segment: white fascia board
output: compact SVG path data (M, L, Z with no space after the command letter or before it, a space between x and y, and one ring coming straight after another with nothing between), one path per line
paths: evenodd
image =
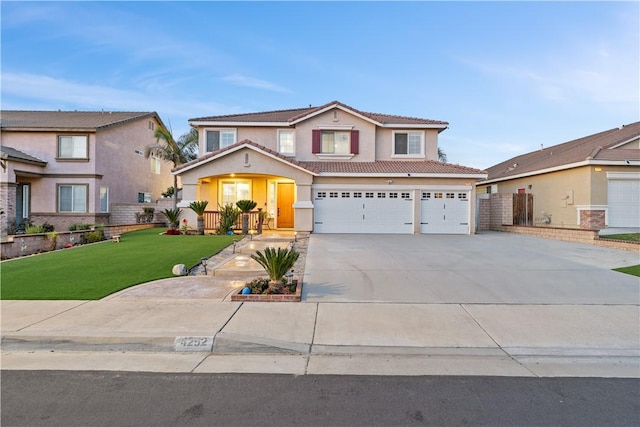
M382 126L382 124L368 117L362 115L357 112L350 109L344 107L338 104L333 104L324 108L313 113L300 118L290 123L293 125L307 120L313 117L331 110L332 109L336 108L369 122L374 124L377 126Z
M318 176L318 174L309 170L289 162L281 158L270 153L265 152L249 144L243 144L239 146L229 150L223 152L187 167L178 171L172 171L172 175L179 175L182 173L201 166L205 164L223 157L227 155L235 152L244 148L250 149L260 154L278 161L286 165L297 169L305 172L309 174L314 176Z
M627 163L623 160L587 160L579 162L573 163L550 168L533 171L516 175L511 175L507 177L483 181L477 183L477 185L482 185L526 177L534 176L543 174L553 172L571 169L579 167L596 165L603 166L640 166L640 161L630 161Z
M380 126L384 128L405 129L447 129L449 125L439 124L385 124Z
M608 161L587 160L578 162L545 169L537 170L515 175L510 175L506 177L482 181L477 183L477 185L482 185L494 183L527 177L539 175L547 173L554 172L592 165L617 165L624 164L624 162L618 161Z
M456 174L434 173L349 173L327 172L321 172L318 176L325 177L392 177L431 178L448 178L479 179L486 178L488 174Z
M227 127L256 127L260 126L265 127L291 127L291 123L287 122L236 122L232 121L224 122L217 121L213 122L209 121L190 121L189 124L195 127L210 127L214 128Z

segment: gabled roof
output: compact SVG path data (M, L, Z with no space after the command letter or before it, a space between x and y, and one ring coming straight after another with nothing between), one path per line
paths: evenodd
M475 178L483 178L487 176L485 171L463 166L438 162L430 160L420 161L384 161L366 162L336 161L332 162L326 161L298 161L249 140L244 140L216 151L208 153L192 161L181 165L173 170L173 174L178 174L224 156L243 148L249 148L274 158L315 175L342 176L407 176L411 175L420 176L457 176L464 175Z
M218 116L210 116L190 119L189 123L193 125L251 125L274 126L290 126L332 109L337 108L355 115L359 116L380 126L405 126L444 129L448 126L448 122L435 120L378 113L373 113L361 111L337 101L334 101L320 106L294 109Z
M28 111L2 110L0 114L0 129L6 130L45 131L93 131L107 127L119 125L146 118L154 118L164 126L156 112L117 112L95 111Z
M550 170L564 169L592 163L640 161L640 149L634 149L616 148L640 137L640 121L556 145L517 156L488 168L489 175L486 181L499 181L509 179L517 176L538 174Z
M35 165L46 166L47 162L42 160L23 152L12 147L6 146L2 145L4 146L0 146L0 150L3 154L3 158L6 156L7 159L24 163L37 164Z

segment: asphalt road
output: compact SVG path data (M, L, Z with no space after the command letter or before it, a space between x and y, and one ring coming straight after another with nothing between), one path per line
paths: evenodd
M172 425L240 426L263 425L286 426L390 426L419 425L458 426L463 425L516 426L640 426L640 379L574 378L462 377L435 376L431 377L329 376L181 374L55 371L1 371L1 426L155 426Z

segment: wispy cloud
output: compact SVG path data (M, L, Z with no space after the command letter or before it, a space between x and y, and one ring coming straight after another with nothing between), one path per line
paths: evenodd
M224 77L220 80L239 86L260 89L270 91L285 93L290 93L291 91L281 86L271 82L264 80L249 77L238 74L232 74Z

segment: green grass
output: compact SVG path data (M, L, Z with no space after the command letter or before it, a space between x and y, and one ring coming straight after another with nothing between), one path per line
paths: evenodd
M619 268L614 269L614 271L616 271L636 276L640 277L640 265L634 265L636 266L632 266Z
M184 264L189 268L199 263L202 257L209 257L217 253L239 238L238 236L185 235L173 236L159 235L166 229L154 228L123 234L120 243L104 242L5 261L0 264L0 297L4 300L64 300L90 300L99 299L130 286L173 276L172 267L177 264Z
M640 233L629 233L625 234L619 234L605 235L599 237L602 239L612 239L619 240L636 241L640 241Z

